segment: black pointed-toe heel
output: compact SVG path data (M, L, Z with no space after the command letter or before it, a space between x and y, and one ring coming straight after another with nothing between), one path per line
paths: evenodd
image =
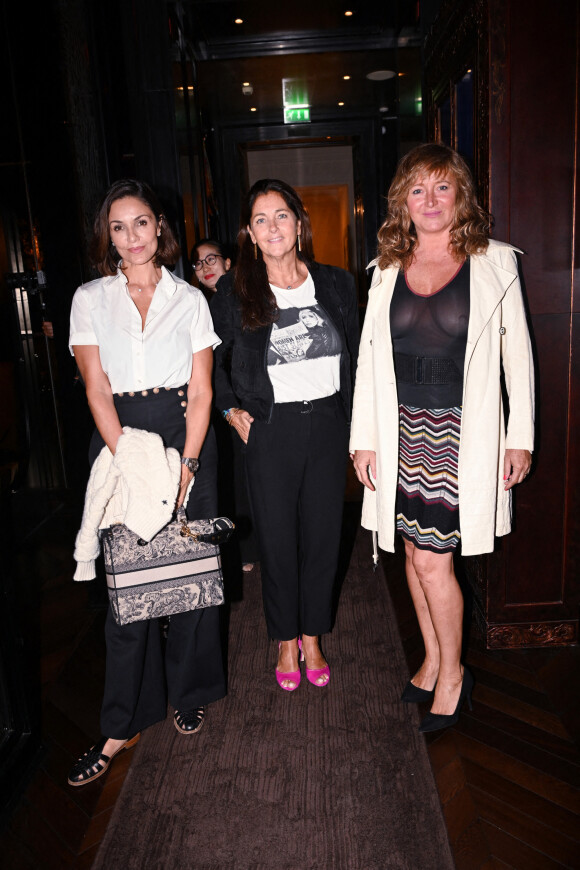
M463 701L467 700L469 708L472 711L472 693L474 682L471 672L464 668L464 672L461 690L457 705L453 714L434 714L430 712L426 714L421 723L418 730L422 733L430 732L440 730L452 726L458 721Z
M430 690L426 690L416 686L410 681L406 685L402 693L400 700L406 703L420 703L429 701L433 698L435 689Z

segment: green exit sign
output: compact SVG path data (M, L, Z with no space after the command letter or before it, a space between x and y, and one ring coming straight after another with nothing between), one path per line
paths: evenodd
M310 123L310 107L300 107L286 106L284 109L284 124L299 123Z

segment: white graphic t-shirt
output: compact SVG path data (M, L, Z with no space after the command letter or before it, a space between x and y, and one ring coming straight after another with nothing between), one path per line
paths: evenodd
M325 311L316 300L314 283L309 273L307 280L298 288L289 290L270 285L279 310L279 318L273 325L268 352L268 374L273 386L276 403L318 399L331 395L340 390L340 366L341 338Z

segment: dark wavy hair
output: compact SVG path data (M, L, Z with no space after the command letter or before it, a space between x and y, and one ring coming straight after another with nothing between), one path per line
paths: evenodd
M111 207L115 201L128 197L135 197L144 203L156 217L160 223L160 235L154 260L155 266L174 266L181 254L181 250L174 234L166 219L157 196L147 183L133 179L122 179L113 183L102 197L96 209L93 225L93 233L89 248L89 255L92 264L102 276L113 275L117 272L119 257L111 239L109 223L109 215Z
M308 213L297 192L289 185L278 179L265 178L256 181L247 194L241 210L240 228L237 239L238 253L236 264L234 268L234 290L240 302L242 325L244 329L253 330L273 323L279 318L275 297L270 287L265 263L259 246L255 249L248 231L255 202L259 196L273 192L279 193L289 209L301 223L300 240L300 250L296 249L296 256L308 265L314 261L311 224Z
M467 255L481 253L487 249L492 217L478 205L472 174L465 160L453 149L442 144L428 143L415 147L400 160L388 193L388 214L378 232L378 265L382 269L392 265L405 269L410 265L417 243L416 230L410 217L406 202L410 189L419 179L432 174L436 176L451 176L456 185L456 199L454 220L450 230L450 248L455 258L460 261Z

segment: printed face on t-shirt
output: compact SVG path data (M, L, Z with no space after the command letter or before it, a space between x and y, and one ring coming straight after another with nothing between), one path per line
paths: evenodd
M280 309L279 319L272 329L268 357L268 365L278 365L286 363L294 363L316 358L335 356L340 353L340 336L319 304L302 309L294 308Z

